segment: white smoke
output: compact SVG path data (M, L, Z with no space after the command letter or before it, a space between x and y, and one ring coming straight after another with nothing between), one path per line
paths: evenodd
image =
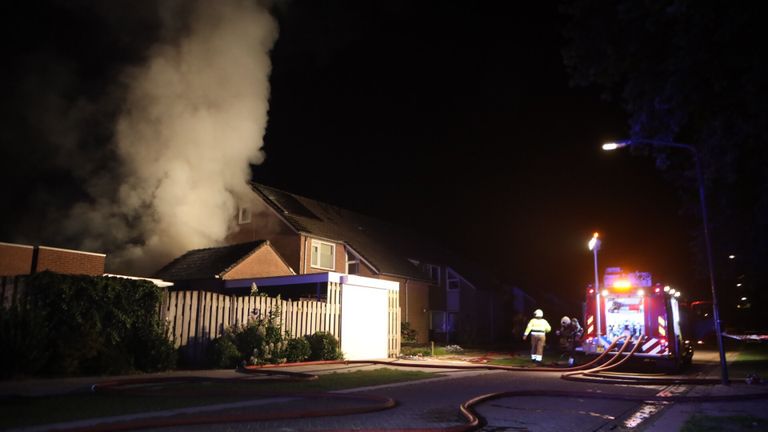
M270 51L277 37L277 24L266 8L252 1L236 0L199 1L194 4L188 23L182 24L184 35L152 47L145 65L125 73L128 95L115 129L115 147L121 163L118 172L92 182L90 194L98 198L96 202L75 206L68 222L72 232L86 228L88 234L83 250L118 250L108 255L110 267L123 271L143 273L155 270L175 257L191 249L219 244L233 228L238 201L249 194L250 164L260 164L265 157L261 149L266 125L269 95ZM114 179L121 179L115 188Z

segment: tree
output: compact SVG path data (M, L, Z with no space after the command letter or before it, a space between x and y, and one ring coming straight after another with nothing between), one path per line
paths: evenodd
M569 19L564 32L566 43L562 56L574 86L599 86L607 98L620 98L629 116L629 134L631 138L643 138L686 143L696 147L701 155L707 190L716 271L720 283L734 291L737 277L745 290L738 295L758 296L768 281L763 266L768 256L768 128L768 46L757 42L768 37L768 28L761 22L763 14L755 7L760 3L680 0L650 1L622 0L608 3L595 0L577 0L564 3L562 9ZM696 179L690 155L665 148L644 148L653 153L660 168L678 184L685 208L680 210L697 214ZM705 269L700 227L691 227L694 250L699 252L701 275ZM737 255L738 268L726 267L730 253Z

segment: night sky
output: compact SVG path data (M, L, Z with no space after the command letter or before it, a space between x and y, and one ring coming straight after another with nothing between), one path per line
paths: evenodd
M650 157L600 151L600 144L628 136L626 116L616 101L603 100L597 89L571 88L561 57L563 17L551 2L291 1L273 7L280 31L271 53L269 115L264 142L265 161L251 167L255 181L420 230L531 293L552 292L576 304L593 275L593 257L586 244L594 231L599 231L604 245L598 256L600 267L619 266L650 272L687 293L707 294L706 283L695 277L688 244L692 233L700 227L678 213L677 190L665 180ZM67 135L66 124L77 123L79 148L109 161L110 122L116 105L104 102L121 68L137 62L160 34L151 2L119 2L103 6L88 2L49 2L49 6L15 6L13 23L3 31L8 67L3 73L3 214L0 240L75 247L46 236L41 214L62 211L85 195L77 186L93 160L62 163L47 151L61 143L50 134ZM68 109L49 109L59 97L70 108L79 100L99 101L70 123L50 120Z

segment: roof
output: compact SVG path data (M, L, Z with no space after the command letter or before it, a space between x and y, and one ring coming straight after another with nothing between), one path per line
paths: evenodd
M428 281L428 277L407 259L417 257L413 243L414 236L403 229L377 219L332 205L256 183L251 183L253 189L298 232L323 238L344 242L369 263L381 274Z
M270 244L265 239L227 246L192 250L177 258L158 271L154 276L161 279L176 281L185 280L208 279L222 276L261 247Z

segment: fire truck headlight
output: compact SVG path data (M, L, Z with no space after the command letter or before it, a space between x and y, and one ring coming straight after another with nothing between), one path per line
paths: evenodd
M664 289L663 287L664 292L669 292L671 288L669 287L671 286L666 285L668 286L664 286Z
M605 289L602 291L602 295L604 296L608 296L609 292L607 289Z
M645 294L644 290L643 289L639 289L637 292L637 295L640 296L644 296Z
M677 298L680 297L681 293L679 291L675 293L674 296L675 297Z

